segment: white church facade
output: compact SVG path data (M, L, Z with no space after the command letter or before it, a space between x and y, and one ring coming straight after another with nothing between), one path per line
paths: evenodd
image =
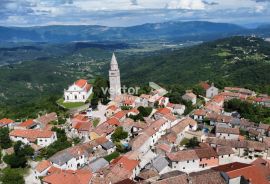
M93 88L91 84L88 84L87 80L81 79L79 80L78 80L66 90L64 90L64 97L65 101L63 102L86 102L86 101L93 92Z
M116 96L121 95L121 89L120 74L120 70L119 70L117 61L114 52L111 61L109 73L110 90L109 91L110 95L110 99L113 100L114 100Z

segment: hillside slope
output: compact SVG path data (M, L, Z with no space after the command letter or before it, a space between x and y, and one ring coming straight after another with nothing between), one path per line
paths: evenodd
M143 57L135 58L122 64L121 69L122 79L129 84L146 83L150 81L158 82L166 84L178 84L187 85L194 84L202 80L210 80L220 84L248 86L270 86L270 42L267 42L260 38L248 37L232 37L199 45L170 52L163 52L151 57Z

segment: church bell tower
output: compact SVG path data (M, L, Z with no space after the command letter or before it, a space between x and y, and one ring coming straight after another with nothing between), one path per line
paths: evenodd
M113 53L110 66L109 75L110 89L109 91L110 95L110 99L113 100L116 96L121 95L121 89L120 74L120 70L119 70L117 61L114 53Z

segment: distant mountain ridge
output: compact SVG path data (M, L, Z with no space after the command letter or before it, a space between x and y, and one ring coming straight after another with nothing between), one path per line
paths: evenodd
M175 22L151 23L129 27L111 27L90 25L66 26L59 26L27 27L0 27L0 42L58 42L91 41L136 41L153 40L176 41L207 41L234 35L253 34L264 35L269 34L270 26L266 27L260 27L257 29L248 29L234 24L224 23L217 23L201 21L192 21L188 22Z

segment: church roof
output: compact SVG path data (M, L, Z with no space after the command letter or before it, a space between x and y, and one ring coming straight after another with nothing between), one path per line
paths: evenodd
M75 83L75 85L76 85L81 88L82 88L87 84L87 80L81 79L79 81L78 79Z

